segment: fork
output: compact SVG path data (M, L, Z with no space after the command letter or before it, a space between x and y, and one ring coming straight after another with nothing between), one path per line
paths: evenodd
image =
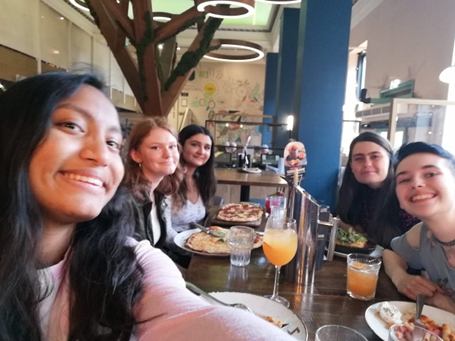
M226 236L226 233L220 231L214 230L212 230L197 223L193 222L194 223L190 223L190 224L192 227L200 229L200 230L216 237L222 238Z
M424 324L421 320L421 316L424 305L426 298L426 296L419 294L417 295L416 304L416 315L414 325L423 329L426 331L426 328ZM417 332L415 328L413 332L413 337L418 336L422 336L425 332L420 329L419 328Z
M219 300L213 296L207 293L198 287L191 283L187 282L186 281L186 285L187 289L194 293L202 296L220 305L227 306L228 306L241 309L249 312L254 314L254 312L247 306L241 303L238 303L228 304Z

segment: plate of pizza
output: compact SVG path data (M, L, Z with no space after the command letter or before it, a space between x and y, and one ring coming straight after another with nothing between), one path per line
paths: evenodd
M451 334L455 326L455 315L453 314L431 306L424 305L422 312L422 321L429 330L438 334L437 329L442 329L442 325L449 327L448 334ZM381 318L379 311L381 304L385 302L380 302L370 305L365 314L365 319L368 325L378 337L384 340L388 340L389 324ZM415 319L415 309L416 305L415 302L395 301L390 301L389 304L395 306L400 311L402 315L401 317L402 323L410 323L412 324ZM445 340L453 340L451 338L441 337Z
M256 315L274 324L284 332L291 336L296 340L300 340L304 341L308 340L308 331L306 326L302 320L293 312L281 304L264 297L247 293L231 292L210 292L211 295L221 301L229 304L238 303L242 303L251 308ZM200 298L202 299L208 302L206 298Z
M173 239L176 245L185 250L190 252L202 255L215 256L230 256L229 235L229 229L225 229L217 226L213 226L209 229L225 233L225 236L221 237L217 237L197 229L188 230L180 233ZM255 234L253 249L258 248L262 246L262 236Z
M227 204L221 207L216 217L217 220L222 221L236 223L241 223L258 221L262 218L263 212L262 207L254 203L244 202L239 203L233 203Z

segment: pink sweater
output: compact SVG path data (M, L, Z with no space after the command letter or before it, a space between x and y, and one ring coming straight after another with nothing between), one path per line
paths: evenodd
M132 245L135 245L137 258L144 269L145 275L143 296L135 308L136 321L150 320L137 326L135 336L132 340L186 341L207 340L294 340L291 336L270 323L251 314L238 309L211 305L207 303L188 291L185 287L185 283L179 271L171 260L159 250L152 247L148 241L139 242L131 240ZM43 340L58 341L67 340L69 308L68 302L68 280L63 272L65 259L59 263L46 269L40 270L41 277L53 286L52 293L40 304L40 312Z

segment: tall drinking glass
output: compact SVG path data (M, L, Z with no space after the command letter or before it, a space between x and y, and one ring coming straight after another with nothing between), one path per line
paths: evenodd
M267 258L275 267L275 276L273 294L265 296L289 308L289 301L278 295L279 279L281 266L282 266L288 263L292 260L296 253L298 242L298 236L296 230L296 222L294 219L284 218L278 218L271 216L268 220L266 226L263 239L263 249Z

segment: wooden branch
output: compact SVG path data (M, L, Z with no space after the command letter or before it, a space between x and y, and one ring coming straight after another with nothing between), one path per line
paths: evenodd
M166 116L171 111L172 107L183 89L191 74L194 70L194 68L190 68L183 76L178 76L174 82L170 86L163 96L163 112ZM207 28L212 22L217 21L221 24L220 19L213 18L209 18L205 23L202 28L198 33L190 47L188 49L186 53L190 52L194 52L201 47L201 43L204 38L205 32ZM198 60L194 62L197 64L203 56L202 54ZM209 39L212 40L213 36Z
M198 12L195 6L182 13L174 17L169 21L161 25L155 30L154 43L156 44L161 42L171 36L173 36L186 29L185 24L186 23L198 17L204 17L204 13Z
M134 30L132 20L128 18L128 6L125 11L125 4L128 5L128 2L125 2L121 5L116 2L116 0L103 0L103 4L109 16L114 18L117 23L125 33L127 35L132 39L135 39Z
M142 0L133 2L134 27L137 40L135 45L137 53L139 76L141 81L142 93L141 95L142 101L141 107L145 116L162 116L161 91L161 87L156 66L156 56L155 45L153 44L152 15L151 1L146 1Z
M97 15L99 28L106 40L123 73L139 104L142 108L144 103L138 71L136 64L124 45L120 49L115 45L117 41L117 35L118 27L109 15L101 2L103 0L90 0L90 5L92 9Z
M145 15L150 15L150 19L152 18L152 14L151 1L147 0L135 0L137 1L132 1L134 21L133 20L134 26L135 36L139 42L141 36L142 38L147 28L146 26Z

